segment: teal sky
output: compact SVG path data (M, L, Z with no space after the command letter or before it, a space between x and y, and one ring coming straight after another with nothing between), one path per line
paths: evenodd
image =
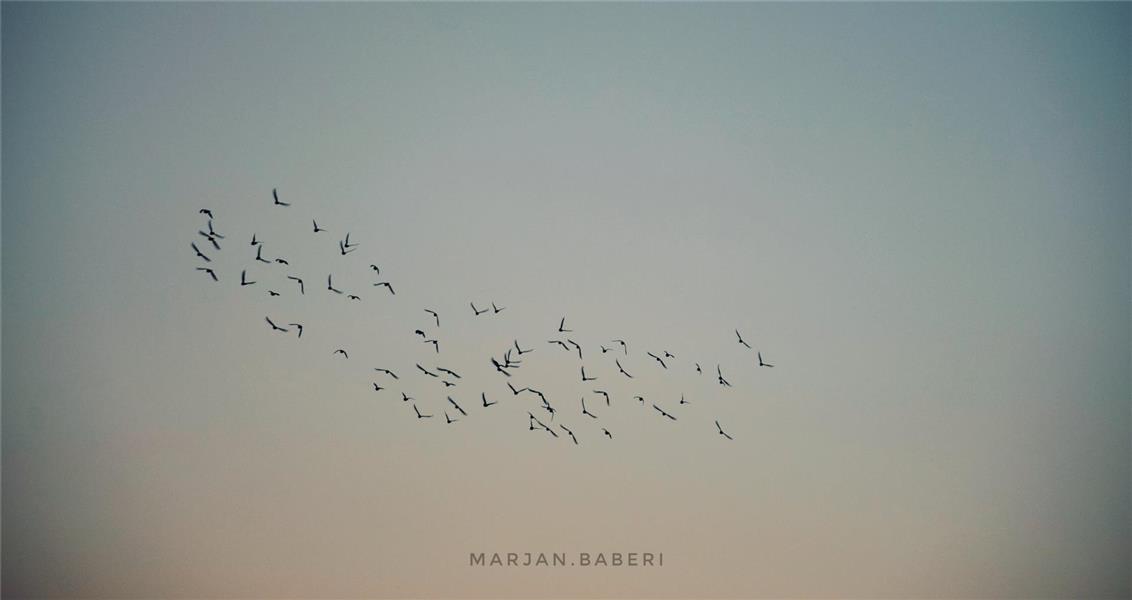
M1127 3L390 4L2 3L3 595L20 597L1127 597L1132 591L1132 205L1132 7ZM492 570L467 567L468 552L664 551L665 567L652 570ZM535 349L514 379L547 391L582 442L577 448L526 430L532 400L512 397L486 362L516 338ZM441 414L446 392L475 407L480 390L502 403L454 424L418 421L396 396L373 393L373 366L390 366L422 408ZM547 344L563 314L588 353L584 363L615 396L594 423L577 414L577 360ZM194 270L199 208L211 208L226 242L216 258L219 285ZM308 295L296 297L278 269L257 269L248 241L254 232L307 279ZM454 392L409 375L415 361L466 373ZM626 338L633 383L623 382L596 346ZM309 219L363 244L348 258L310 231ZM411 333L429 324L425 306L441 312L439 359ZM265 314L306 323L303 340L271 334ZM631 401L638 393L681 412L670 424ZM322 290L327 271L364 301L351 304ZM761 370L733 336L736 328L777 367ZM731 390L695 374L692 361L725 369ZM370 261L397 287L396 297L371 287ZM468 301L509 307L498 316L472 318ZM660 371L644 351L676 353L671 372ZM244 267L263 280L249 289L233 285ZM293 206L270 207L273 187ZM736 440L715 435L716 418Z

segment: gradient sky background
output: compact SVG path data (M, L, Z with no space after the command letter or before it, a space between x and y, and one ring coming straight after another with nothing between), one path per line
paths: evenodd
M1120 597L1130 595L1130 413L1130 138L1130 4L486 4L24 4L3 2L3 590L5 596L225 597L650 596ZM469 569L468 552L664 551L663 569ZM485 361L516 338L535 349L514 379L546 390L583 443L578 448L526 429L531 398L513 398ZM472 414L457 425L417 421L395 392L373 393L371 367L391 366L424 409L441 414L444 391L410 372L416 360L465 373L454 394ZM588 352L586 366L615 397L596 424L577 414L577 359L546 344L563 314ZM216 260L222 283L208 282L188 248L208 206L227 242ZM307 278L308 295L297 298L279 270L252 263L251 232ZM629 340L630 387L595 347L615 336ZM310 218L363 244L347 259L308 229ZM440 360L411 333L429 323L422 306L442 312ZM307 323L302 341L270 333L263 315ZM693 371L690 361L722 365L735 387L726 391ZM760 370L731 333L736 327L778 367ZM365 301L350 304L322 289L329 271ZM394 298L371 286L366 264L376 261L399 292ZM630 400L638 392L679 414L674 424ZM501 315L472 319L467 301L508 306ZM676 353L670 372L661 372L643 351ZM244 266L262 280L250 289L233 285ZM502 404L474 411L480 389ZM294 206L270 207L273 186ZM716 436L713 420L722 420L735 442ZM348 362L329 355L339 345L352 351Z

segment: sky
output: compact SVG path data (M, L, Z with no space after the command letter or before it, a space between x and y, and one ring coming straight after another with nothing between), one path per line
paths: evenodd
M2 307L3 595L14 597L1014 597L1103 598L1132 594L1132 324L1131 13L1129 3L564 4L2 3ZM471 568L471 552L663 552L663 568ZM532 349L510 380L545 391L580 444L528 429L528 410L547 420L531 395L512 395L489 363L514 341ZM414 371L415 362L462 373L452 389ZM551 344L563 316L584 360ZM599 347L624 338L625 379ZM198 272L190 241L212 257L219 283ZM272 332L263 317L305 324L303 338ZM288 267L254 262L251 234ZM211 209L222 251L197 235ZM452 395L469 414L445 423L446 395ZM347 231L360 246L346 257L335 246ZM439 355L412 332L420 327L441 341ZM324 290L326 274L360 302ZM378 366L399 372L381 393ZM416 419L401 390L434 419ZM646 352L675 354L663 370ZM468 304L507 308L475 317ZM599 380L579 382L580 364ZM258 284L237 286L242 269ZM273 187L290 207L272 206ZM580 396L598 419L580 415ZM285 275L303 276L305 295ZM716 384L716 364L733 386Z

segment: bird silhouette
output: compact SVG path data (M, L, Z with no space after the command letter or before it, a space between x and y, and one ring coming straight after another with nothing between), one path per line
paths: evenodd
M208 219L207 226L208 232L207 237L213 237L221 239L225 239L225 236L220 234L213 229L213 223L212 219Z
M627 355L627 345L625 341L620 339L614 339L616 340L612 340L612 342L620 344L622 346L624 355Z
M217 276L213 269L205 267L196 267L196 270L205 272L211 277L213 281L219 281Z
M375 286L384 286L387 288L391 295L395 295L395 291L390 282L380 282L372 284Z
M586 407L585 404L584 397L581 398L582 414L585 415L589 416L592 418L598 418L594 414L589 412Z
M451 424L456 422L459 420L457 419L452 419L445 410L444 412L444 416L445 414L447 424Z
M581 378L582 382L593 381L597 379L597 377L587 377L584 368L584 364L581 368Z
M493 301L491 305L495 315L503 311L507 307L497 307Z
M302 279L297 277L288 275L286 278L297 282L300 289L300 294L305 295L304 283Z
M260 244L262 244L262 241L257 240L257 236L254 232L253 234L250 245L254 247Z
M719 434L729 440L734 440L731 436L724 432L719 423L716 419L715 423L717 427L718 431Z
M582 359L582 351L581 346L572 340L568 338L566 341L570 344L575 347L577 353L580 360Z
M702 375L702 371L701 367L699 363L695 363L696 372Z
M219 244L215 235L202 231L198 231L198 233L210 242L214 249L218 251L221 250L221 246Z
M428 414L430 415L425 415L420 412L415 403L413 405L414 412L415 412L418 419L429 418L430 418L434 415Z
M442 379L441 381L446 388L449 387L453 387L457 384Z
M483 403L483 407L485 408L493 405L498 404L498 401L494 402L488 402L486 398L486 394L482 392L481 391L481 396Z
M507 384L513 393L513 395L517 395L516 396L520 393L524 391L528 391L529 388L523 387L525 388L517 389L508 381Z
M717 372L718 380L719 384L727 387L731 387L731 385L722 375L721 369L719 365L717 365Z
M414 399L406 394L406 393L402 391L403 402L407 402Z
M316 220L312 219L313 228L313 232L316 233L328 231L327 229L322 228L318 225Z
M675 417L661 409L656 404L652 404L653 408L657 410L660 414L674 421L678 419Z
M197 256L202 259L206 262L211 262L210 258L202 253L194 242L192 241L191 246Z
M356 301L360 301L361 299L360 297L356 295L351 294L347 296L349 300Z
M774 367L774 365L767 363L764 362L761 356L761 352L758 353L758 358L759 366L762 367Z
M246 275L246 270L241 270L241 280L240 284L243 286L252 285L256 283L255 281L251 281L247 280Z
M430 309L425 308L424 311L432 315L433 316L437 327L441 326L440 325L438 313Z
M434 352L438 354L439 352L439 341L435 339L426 339L425 338L424 343L429 343L433 344L434 348Z
M548 340L548 343L553 344L558 344L564 349L569 352L570 351L570 347L564 342L560 340Z
M262 253L263 245L261 244L256 247L257 249L255 259L257 261L269 264L272 262L262 257Z
M572 332L572 330L566 329L565 328L565 319L564 315L560 321L560 324L557 331L561 332Z
M422 366L418 362L415 367L425 374L434 378L440 378L437 374L430 371Z
M436 370L450 375L455 378L459 379L462 377L455 372L449 369L442 367L437 367Z
M213 219L213 214L211 210L209 209L203 208L198 211L199 213L207 216L209 220Z
M272 290L268 290L268 295L272 297L276 297L281 295L279 293Z
M374 382L372 382L372 383L375 392L382 391L380 390L386 389L378 385L378 383Z
M345 256L350 253L356 251L356 248L350 248L345 245L342 241L339 241L339 247L341 256Z
M286 328L280 327L273 322L269 317L265 317L266 322L269 324L274 331L283 332L287 332L288 330Z
M647 352L648 356L649 356L655 359L663 368L667 369L667 367L665 363L661 358L654 354L650 352Z
M603 345L599 345L599 346L601 350L602 354L608 353L611 349L606 347Z
M569 434L576 446L577 444L578 446L578 441L574 434L571 430L560 424L559 427L561 428Z
M752 347L746 342L744 340L736 328L735 333L736 335L740 344L747 347L749 349Z
M291 205L289 203L285 203L279 200L276 188L273 188L272 192L274 203L274 205L286 207Z
M346 359L348 359L348 355L346 351L340 348L336 350L331 354L340 354Z
M517 341L518 340L514 340L514 346L517 352L520 356L527 353L535 351L532 349L522 350Z
M497 361L494 357L490 357L490 361L495 369L500 373L507 377L511 377L511 373L508 372L504 366Z
M594 393L602 395L604 398L607 406L610 406L610 397L609 393L603 390L594 390Z
M289 266L290 264L286 259L279 257L274 259L275 263L284 265Z
M394 372L388 369L382 368L375 368L374 371L383 373L391 377L395 380L399 378Z
M301 339L303 332L303 325L298 323L290 323L289 326L295 327L297 330L298 335L296 336Z
M339 294L344 294L341 290L336 289L332 284L332 275L328 273L327 284L327 290Z
M380 270L381 271L379 266L375 264L369 264L370 268L376 273L374 274L380 274Z
M609 439L613 439L613 437L612 435L607 429L603 428L602 429L603 434L607 436Z
M352 244L350 242L350 232L347 232L343 243L345 248L354 248L360 245L356 243Z
M480 310L475 307L473 302L469 303L474 313L474 316L478 316L488 311L488 309L486 309Z
M447 396L447 399L463 416L467 416L467 414L458 404L451 396Z
M683 393L679 402L680 405L689 404L691 404L689 402L685 400L685 397Z
M674 355L667 351L665 351L664 354L665 358L675 358L675 355Z
M623 368L620 364L618 359L615 359L615 363L619 370L621 374L622 374L628 378L632 378L632 375L627 372Z

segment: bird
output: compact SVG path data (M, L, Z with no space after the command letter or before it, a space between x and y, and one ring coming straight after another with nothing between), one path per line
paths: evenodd
M610 396L608 392L601 390L594 390L594 393L596 393L604 396L607 406L610 406Z
M350 234L348 231L347 233L344 240L344 246L347 248L354 248L360 245L356 243L351 245L350 240Z
M379 282L372 285L377 286L385 286L391 294L391 295L395 295L395 292L393 288L389 282Z
M495 404L498 404L498 401L494 402L489 402L487 401L485 393L481 392L481 396L483 403L483 407L485 408Z
M744 341L741 335L736 328L735 333L736 335L740 344L747 347L749 350L751 347L748 343Z
M430 309L425 308L424 311L432 315L433 315L434 319L435 319L436 325L438 328L440 326L438 313Z
M348 355L346 351L340 348L336 350L331 354L338 354L340 353L344 358L348 359Z
M205 272L215 281L219 281L217 276L213 270L213 269L205 267L196 267L196 270Z
M344 256L356 250L356 248L349 248L341 241L339 241L339 247L341 255Z
M274 261L275 263L289 266L289 262L285 259L280 257L279 258L275 258Z
M451 396L447 396L447 400L464 416L467 416L467 414L456 402Z
M415 412L418 419L429 418L430 418L434 415L425 415L421 414L415 403L413 405L414 412Z
M490 361L496 370L507 377L511 377L511 375L502 364L499 363L494 357L490 357Z
M453 419L449 416L447 412L445 410L444 415L445 415L447 424L451 424L458 421L458 419Z
M221 239L224 239L225 237L214 230L212 222L212 219L209 219L207 223L208 233L208 237L213 237Z
M209 220L213 219L213 214L210 209L203 208L198 211L199 215L200 214L206 215L209 219Z
M559 426L568 433L576 445L578 445L578 443L577 439L572 431L564 426L560 424Z
M661 409L655 404L652 404L653 408L657 410L660 414L674 421L678 419L675 417Z
M349 300L358 301L362 300L361 299L360 297L356 295L351 294L347 296Z
M716 419L715 423L717 427L718 431L719 434L729 440L733 440L733 438L729 435L723 431L718 421Z
M370 268L376 273L374 274L380 274L380 268L378 265L374 264L369 264Z
M210 258L202 253L194 242L192 242L191 245L192 248L198 257L202 259L206 262L211 262Z
M388 369L382 368L375 368L374 371L383 373L395 379L399 379L399 377L392 371Z
M648 356L649 356L655 359L663 368L667 369L667 367L665 363L661 358L650 352L647 352Z
M378 383L374 382L372 382L372 383L375 392L382 391L380 390L386 389L378 385Z
M602 354L608 353L611 349L612 348L608 348L603 345L599 345L602 352Z
M413 330L415 335L418 335L424 339L427 339L427 335L424 331L420 329Z
M441 367L437 367L437 371L443 372L456 378L460 380L461 376L455 372L446 368Z
M207 233L203 231L198 231L198 233L211 243L215 250L221 250L221 247L217 241L217 238L212 234Z
M435 339L426 339L425 338L424 343L429 343L433 344L435 353L439 353L439 341Z
M286 328L280 327L273 322L269 317L265 317L266 322L269 324L274 331L283 332L287 332L288 330Z
M764 362L761 356L761 352L759 352L758 355L759 366L762 367L774 367L774 365L767 363Z
M436 378L440 377L439 376L425 368L418 363L417 362L416 366L420 371L429 376Z
M333 287L332 282L332 275L328 275L327 283L327 288L328 290L338 294L342 294L343 292Z
M272 192L274 201L274 205L287 207L291 205L289 203L285 203L279 200L277 193L277 189L273 188Z
M520 356L526 353L532 352L534 351L533 347L532 349L525 350L521 349L517 341L518 340L514 340L514 346L516 350Z
M328 230L319 227L316 220L312 219L313 228L313 232L316 233L328 231Z
M503 311L507 307L497 307L493 301L491 305L495 315Z
M509 388L510 388L514 395L518 395L520 393L529 389L525 387L520 389L516 389L508 380L507 384Z
M571 339L569 339L565 340L570 344L574 346L576 348L580 361L582 358L582 350L579 344L578 344Z
M719 365L717 365L717 370L718 380L719 384L724 386L731 387L731 385L722 375L721 370Z
M564 315L560 321L560 324L557 331L561 332L572 332L572 330L565 329L564 325L565 323L565 319Z
M288 275L286 278L297 282L299 286L301 295L305 295L304 283L302 279L297 277Z
M303 329L303 325L298 323L291 323L288 325L297 328L298 336L296 337L300 338L302 337Z
M697 373L702 375L702 371L701 367L699 363L695 363L695 365Z
M615 339L611 342L618 343L623 347L623 352L626 356L627 354L627 345L625 341L620 339Z
M414 399L406 394L406 393L402 391L403 401L403 402L407 402Z
M581 398L582 414L585 415L589 416L592 418L597 418L595 414L590 413L586 408L584 400L584 397Z
M667 351L665 351L664 354L665 358L675 358L675 355L674 355Z
M262 241L258 240L257 241L257 236L254 232L253 234L250 245L254 247L255 246L262 244Z
M564 342L560 340L548 340L548 343L553 344L557 344L567 351L571 351L568 345Z
M597 377L587 377L585 373L584 366L584 364L581 368L581 378L582 382L592 381L597 379Z
M473 302L469 303L473 311L475 316L478 316L488 311L488 309L479 310L475 307Z
M607 436L609 439L613 439L613 438L612 434L607 430L608 429L602 428L603 434Z
M644 402L644 397L640 396L634 396L634 399L637 399L642 405Z
M631 374L624 370L622 366L620 364L618 359L615 359L615 363L619 370L621 374L622 374L628 378L633 378Z
M279 293L272 290L268 290L268 292L269 296L274 297L280 296L280 294Z
M272 262L262 257L262 248L263 248L262 244L257 246L257 250L255 260L261 262L269 264Z
M680 405L689 404L690 404L688 401L687 402L683 393L681 396L681 399L679 403Z
M246 275L246 270L242 270L241 275L241 286L253 285L257 282L251 281L247 280Z
M446 380L442 380L442 382L446 388L449 387L453 387L457 384L448 381Z

